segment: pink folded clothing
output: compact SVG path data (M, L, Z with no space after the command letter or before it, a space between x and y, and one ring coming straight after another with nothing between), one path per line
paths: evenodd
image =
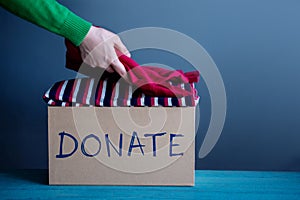
M172 85L180 87L184 91L190 94L182 97L177 97L167 96L163 97L159 96L155 97L147 95L132 85L122 80L118 80L116 76L109 76L111 77L98 79L94 78L82 78L60 81L54 84L45 94L42 98L51 106L106 106L111 107L118 106L122 107L127 106L168 106L175 106L179 107L188 106L194 106L198 103L199 97L197 96L197 92L194 87L194 83L181 83L171 82Z
M194 89L190 91L188 90L184 90L181 86L181 84L187 84L194 83L199 81L199 72L195 71L184 73L180 70L172 70L150 66L141 66L132 59L128 57L117 52L119 57L120 62L124 65L127 72L130 84L137 88L140 92L147 96L152 97L178 97L193 96L195 92ZM100 68L94 68L82 65L83 61L81 58L80 49L71 43L70 41L66 40L65 43L67 48L66 57L66 67L73 70L81 72L90 76L97 77L98 74L101 74L102 78L108 78L112 76L116 76L115 73L99 72ZM83 69L79 67L84 66Z

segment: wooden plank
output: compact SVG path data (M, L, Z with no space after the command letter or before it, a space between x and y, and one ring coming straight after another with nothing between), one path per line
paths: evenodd
M93 198L106 199L161 199L256 199L275 199L300 200L300 172L266 172L244 171L214 171L196 170L196 183L194 187L179 187L127 186L51 186L47 185L48 179L48 175L46 170L22 170L20 171L4 171L0 172L0 199L27 199L31 198L52 199L89 199Z

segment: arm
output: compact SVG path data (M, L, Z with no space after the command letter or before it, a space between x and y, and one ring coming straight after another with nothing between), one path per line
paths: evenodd
M93 26L88 22L76 15L68 9L60 4L55 0L0 0L0 5L4 8L16 15L48 30L69 39L74 45L79 46L83 61L93 67L98 67L103 68L110 72L117 71L121 76L125 77L126 73L125 67L123 65L119 60L117 55L114 49L119 49L124 54L130 56L129 52L117 35L102 28L97 28Z
M20 17L25 19L48 30L64 37L68 39L77 46L80 45L83 40L87 34L92 24L79 17L72 12L68 9L60 4L55 0L0 0L0 5L9 11Z

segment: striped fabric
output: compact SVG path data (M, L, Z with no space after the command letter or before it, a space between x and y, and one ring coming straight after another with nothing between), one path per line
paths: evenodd
M93 78L79 78L77 79L66 80L55 83L44 95L43 98L50 106L103 106L109 107L144 106L163 106L167 107L172 106L195 106L199 99L193 83L180 84L184 90L193 91L194 96L176 97L151 97L145 95L128 83L114 80L113 79L97 80Z

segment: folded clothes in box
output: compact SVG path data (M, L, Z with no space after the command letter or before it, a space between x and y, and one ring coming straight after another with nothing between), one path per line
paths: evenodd
M66 67L80 72L83 72L96 78L81 78L62 81L55 83L45 94L43 98L49 105L56 106L123 106L168 106L166 107L175 106L179 107L184 106L195 106L199 99L194 83L199 81L199 72L195 71L184 73L180 70L172 70L150 66L141 66L131 58L120 54L119 59L127 71L128 80L124 81L117 73L110 73L103 71L99 68L94 68L84 65L80 55L80 49L66 40L67 53L66 54Z
M200 74L196 71L184 73L179 70L171 70L149 66L140 66L132 59L121 54L119 59L126 68L128 80L124 80L116 73L110 73L93 68L82 65L79 49L66 40L67 50L66 67L90 76L86 78L79 78L57 82L44 94L43 98L48 104L48 124L49 184L60 185L187 185L194 185L195 145L194 139L195 135L195 106L199 99L194 83L198 82Z
M131 85L123 81L118 81L116 82L112 79L98 80L94 78L77 78L79 79L74 79L56 82L46 93L43 98L50 106L107 106L112 107L119 106L123 107L124 106L164 106L168 107L173 106L195 106L197 103L199 98L196 90L194 87L194 83L183 83L179 85L183 90L191 93L191 95L179 97L154 97L145 95L142 91L136 89Z

